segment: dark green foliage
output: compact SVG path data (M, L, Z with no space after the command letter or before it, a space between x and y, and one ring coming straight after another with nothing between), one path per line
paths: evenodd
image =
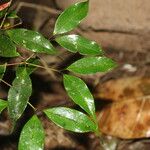
M55 25L54 31L54 35L59 34L67 33L68 32L75 28L82 20L83 19L87 16L88 10L88 1L83 2L77 3L71 6L62 13L58 18Z
M81 74L91 74L99 72L105 72L110 70L115 67L116 67L116 63L113 60L106 57L87 57L82 59L81 59L75 62L67 68L70 71Z
M56 38L56 40L61 46L74 53L77 52L78 52L83 55L96 55L103 54L103 52L99 45L95 42L93 41L91 41L85 38L78 35L67 35L63 36Z
M94 99L87 86L81 79L73 76L68 75L64 75L64 85L66 90L68 94L75 103L77 104L83 109L95 120L96 118L95 114L95 110Z
M40 121L37 116L34 115L25 125L21 133L19 143L18 150L42 150L44 147L44 141L45 135L44 130Z
M97 128L96 124L92 121L91 120L88 116L81 112L73 109L62 107L58 107L54 108L48 109L44 111L48 117L49 118L55 123L59 126L64 128L65 129L75 132L83 133L84 132L88 132L93 131L91 132L96 132Z
M21 68L23 69L18 69L16 73L16 77L14 81L13 82L12 86L9 91L8 94L8 110L10 118L14 121L17 121L22 114L26 107L30 96L31 96L32 88L31 84L31 80L28 73L27 72L26 68Z
M22 46L26 48L31 51L38 53L42 53L53 54L55 53L55 49L50 42L46 39L40 34L37 32L25 29L14 29L12 30L8 30L7 33L12 40L13 41L18 45Z
M15 57L19 56L19 53L16 52L16 47L14 43L13 43L9 37L3 34L0 34L0 56L5 57Z
M5 101L1 99L0 100L0 114L7 106L7 101Z
M32 82L29 76L39 67L45 70L44 66L40 66L40 60L35 57L32 58L32 56L37 56L38 53L43 53L52 55L58 53L54 47L49 40L39 33L31 30L23 29L18 29L2 30L6 18L19 18L15 12L16 11L7 12L7 10L2 10L0 13L0 17L4 17L3 21L0 26L0 57L4 57L8 58L13 57L20 57L21 53L19 54L17 51L17 47L23 47L27 50L32 52L31 58L25 60L23 59L20 63L14 64L9 64L5 63L0 65L0 80L7 84L10 88L8 94L8 101L0 100L0 113L8 106L8 113L10 118L15 125L20 117L21 117L28 104L33 108L36 114L35 108L29 103L29 99L32 93ZM77 3L71 6L62 13L58 18L55 25L53 35L53 39L61 46L69 51L73 53L78 53L82 54L84 58L81 59L66 67L68 71L79 74L91 74L99 72L105 72L110 70L114 68L116 64L113 60L108 58L104 56L103 57L104 53L100 46L95 42L87 39L81 36L73 34L66 34L70 31L77 27L82 20L87 16L88 10L89 1L85 1L83 2ZM65 74L63 77L64 86L70 98L78 105L83 109L83 112L78 111L70 108L61 107L49 108L42 111L47 115L47 117L59 126L67 130L80 133L87 132L92 132L99 133L98 125L96 119L94 99L90 91L85 83L80 78L70 75ZM33 114L33 117L27 122L22 130L20 137L18 149L21 150L42 150L44 147L44 131L41 123L37 116ZM7 67L10 65L15 66L16 72L16 76L14 80L11 85L2 80ZM62 71L57 70L58 73Z

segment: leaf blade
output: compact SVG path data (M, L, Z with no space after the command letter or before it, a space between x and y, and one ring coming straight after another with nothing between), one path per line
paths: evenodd
M37 116L33 116L25 125L23 128L19 141L18 150L40 150L44 149L44 136L45 138L44 130L41 123L38 118Z
M0 114L7 106L7 101L0 99Z
M47 115L49 119L53 121L54 123L63 128L67 130L69 130L75 132L81 133L93 131L94 132L96 132L97 128L97 126L93 123L95 122L92 122L90 118L81 112L78 111L73 109L62 107L55 107L57 108L53 108L45 110L44 111L46 115Z
M42 53L52 54L56 53L56 51L52 44L39 33L37 32L25 29L11 29L13 30L8 30L7 33L12 40L17 44L20 45L33 52Z
M86 84L80 79L76 77L68 75L64 75L64 85L67 92L71 99L77 104L90 115L91 115L91 117L95 120L96 120L95 111L94 99Z
M83 18L85 18L88 12L88 1L84 1L86 2L80 2L75 4L71 6L62 13L58 18L56 22L53 34L55 35L58 34L62 34L70 31L74 28L81 22Z
M117 66L115 62L113 60L106 57L86 57L88 58L83 58L70 65L67 69L68 70L76 73L83 74L91 74L99 72L104 72L108 71Z
M5 57L16 57L20 55L18 54L20 53L16 52L16 48L14 44L10 39L9 37L3 34L0 34L0 56Z
M12 84L12 86L9 91L8 94L8 112L10 117L14 122L18 120L24 111L26 107L30 96L31 96L32 90L32 85L31 80L27 72L26 68L23 68L22 71L19 67L17 74L16 72L16 77Z
M92 41L89 40L81 36L72 34L73 35L66 35L56 38L57 44L58 42L61 46L74 53L77 52L81 53L79 54L88 55L94 55L103 54L103 52L99 45L96 42Z

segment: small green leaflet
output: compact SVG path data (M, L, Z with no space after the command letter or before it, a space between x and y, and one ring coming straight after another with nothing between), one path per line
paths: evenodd
M25 125L23 128L22 132L21 130L21 135L19 141L18 150L43 150L44 148L44 141L45 135L44 130L40 121L37 116L34 115Z
M49 119L53 121L54 123L63 128L67 130L68 130L79 133L89 132L92 131L90 132L95 132L97 131L97 127L95 123L91 121L91 120L88 116L81 112L73 109L62 107L56 107L54 108L48 109L44 111L46 115L47 115Z
M7 106L7 101L5 101L1 99L0 100L0 114Z
M5 15L6 11L6 9L2 9L4 10L0 10L0 18L1 18Z
M77 104L83 109L95 120L96 120L95 111L94 99L87 86L82 80L76 77L68 75L64 75L64 85L66 90L68 94L75 103Z
M0 82L1 80L2 79L4 74L6 70L6 63L2 65L0 65Z
M85 57L87 58L83 58L70 65L70 66L66 69L75 73L84 74L93 74L99 72L105 72L110 70L114 68L115 66L116 68L116 64L113 60L106 57Z
M16 52L16 48L14 44L10 39L9 37L3 34L0 34L0 56L5 57L16 57L20 55L18 54L20 53Z
M16 13L16 11L10 11L12 12L8 13L7 18L14 18L12 19L16 18L19 18Z
M7 33L14 42L19 45L24 47L29 50L37 53L43 53L52 54L56 53L56 51L52 44L39 33L37 32L25 29L11 29L13 30L8 30Z
M79 25L79 24L82 20L83 19L87 16L88 10L88 1L84 1L86 2L80 2L75 4L71 6L62 13L58 18L56 22L53 34L55 35L58 34L62 34L70 31L75 28L75 27Z
M32 87L31 80L27 72L26 68L22 68L22 69L19 68L16 73L16 77L13 82L11 87L8 93L8 110L10 118L14 121L14 122L18 120L24 111L27 105L29 98L31 95L32 91Z
M94 55L103 54L103 52L99 45L96 43L97 42L91 41L85 38L78 35L66 35L56 38L56 40L61 46L65 48L69 51L74 52L72 53L78 52L83 55Z

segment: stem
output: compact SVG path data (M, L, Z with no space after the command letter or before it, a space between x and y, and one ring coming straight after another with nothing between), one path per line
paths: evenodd
M30 63L25 62L25 64L32 66L34 66L38 68L41 68L46 70L46 68L42 66ZM53 68L48 67L50 68L49 69L53 71L58 72L60 73L61 72Z
M33 54L29 56L26 60L26 62L32 58L35 54L34 52Z
M48 38L51 42L52 41L55 39L55 36L53 35Z
M15 25L7 27L1 30L7 30L13 28L22 24L22 21L20 21L20 22L15 24Z
M34 66L38 68L41 68L47 70L47 68L43 67L43 66L30 63L26 62L17 62L19 63L6 64L6 67L11 66L20 65L25 64L26 66L26 64L30 66ZM61 72L53 68L47 67L53 71L60 73ZM4 66L4 64L0 65L0 66Z
M0 30L2 28L5 21L6 17L8 13L9 12L6 12L0 25Z
M11 85L2 79L0 79L0 81L7 85L7 86L12 87L12 85Z
M6 64L4 64L0 65L1 66L7 65L5 66L7 67L8 66L12 66L24 64L24 62L18 62L18 63Z
M35 111L37 111L37 109L29 102L28 101L29 106Z

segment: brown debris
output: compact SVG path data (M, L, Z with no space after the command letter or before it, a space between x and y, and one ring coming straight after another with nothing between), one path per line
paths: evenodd
M125 139L132 139L139 138L150 137L150 97L145 97L137 99L132 98L132 99L115 102L108 106L102 110L99 115L101 115L99 122L99 126L102 132L106 134Z
M142 77L130 77L126 78L123 78L115 80L111 80L105 83L100 85L100 84L96 87L96 91L95 94L94 93L96 99L107 99L113 101L119 101L126 100L132 98L142 97L148 95L150 95L150 78Z

